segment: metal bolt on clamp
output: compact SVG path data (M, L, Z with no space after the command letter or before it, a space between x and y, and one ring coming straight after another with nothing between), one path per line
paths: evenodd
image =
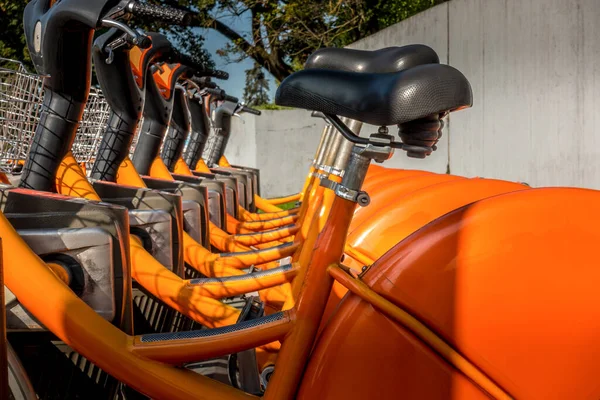
M364 207L368 206L370 203L370 197L367 192L363 191L350 189L334 181L333 181L326 178L321 180L321 186L329 189L333 190L336 195L341 198L358 204L359 206Z

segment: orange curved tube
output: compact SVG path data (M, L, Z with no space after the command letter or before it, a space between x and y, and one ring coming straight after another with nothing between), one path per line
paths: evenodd
M297 246L293 246L283 249L269 249L246 253L237 255L233 252L230 256L224 257L220 257L205 249L200 245L186 233L184 231L183 240L184 252L187 262L195 269L208 276L221 277L231 275L231 270L226 267L242 268L246 268L252 265L264 263L281 259L286 257L294 252ZM160 157L157 157L152 164L150 174L154 177L167 180L173 180L170 172ZM226 242L227 246L232 246L237 250L247 251L251 249L241 245ZM216 240L213 234L211 234L211 241Z
M122 163L121 163L117 172L116 183L118 184L144 188L146 187L145 183L138 173L131 159L127 156Z
M172 365L176 365L220 356L224 354L230 354L259 346L264 343L273 342L283 339L293 326L292 311L284 312L284 317L277 321L260 325L255 328L219 334L214 336L204 337L200 339L183 339L175 341L160 341L152 343L141 342L141 337L136 337L130 350L135 354L145 358Z
M226 222L227 226L226 227L227 231L231 234L253 234L258 233L255 231L240 227L239 222L239 221L229 214L226 214ZM232 227L231 229L229 228ZM232 228L235 227L237 228Z
M255 265L259 265L276 261L291 255L300 245L294 245L281 249L273 248L262 251L252 251L239 253L213 254L197 243L185 232L183 236L184 258L185 262L193 268L206 276L219 278L241 276L246 274L239 270ZM270 279L266 279L261 282L257 282L253 289L242 293L247 293L258 290L261 298L266 304L274 305L278 310L292 296L291 287L286 281L270 287L266 286ZM248 284L241 282L238 290L243 290ZM268 264L271 269L280 265L278 264ZM279 279L273 276L272 280ZM297 271L293 273L294 277Z
M257 208L262 211L265 212L273 212L275 213L285 211L280 208L266 201L259 196L258 195L254 195L254 202Z
M218 281L210 280L206 283L194 284L187 280L183 280L161 265L148 254L137 240L131 240L130 249L133 257L134 249L136 257L136 267L132 269L132 277L146 289L176 310L202 324L211 327L229 325L231 321L220 322L221 316L233 315L237 318L239 314L234 313L229 307L219 308L218 305L224 306L222 302L212 303L206 299L220 299L268 289L291 282L298 272L298 268L296 267L283 272L260 277L253 277L233 268L228 277L238 276L244 279L232 279L224 281ZM273 301L282 302L286 297L279 297L269 296ZM208 318L208 323L203 322ZM168 302L170 298L173 303ZM196 312L202 314L197 316Z
M209 282L196 285L189 283L185 288L186 291L192 291L196 292L200 295L216 299L220 299L232 297L273 288L292 282L298 272L299 267L298 266L280 273L276 273L262 277L254 277L250 274L239 275L245 279L238 280L232 279L225 281L216 281L210 280ZM274 298L270 296L271 301L282 302L286 298Z
M174 181L174 179L171 174L171 173L160 157L161 156L157 156L153 161L150 168L149 175L151 177L165 180L170 181Z
M70 151L69 151L59 165L56 176L56 188L58 193L68 196L89 199L87 200L99 201L101 200L89 182L86 176Z
M206 173L211 174L212 172L208 166L206 165L205 161L201 158L196 165L194 169L196 171L202 173Z
M245 251L250 251L251 249L245 245L237 242L234 238L234 235L231 235L221 229L213 223L209 221L210 229L210 241L211 245L215 247L220 251L228 251L232 252Z
M175 166L174 169L174 173L176 174L190 176L194 176L193 173L184 160L180 157L177 161Z
M297 210L293 211L292 210L273 213L264 213L260 214L256 213L251 213L242 207L238 205L238 211L242 221L248 221L246 222L255 221L264 221L276 219L291 216L297 214Z
M270 220L264 221L260 221L240 222L236 220L232 217L227 219L228 231L232 231L237 233L239 229L247 229L252 231L256 231L267 230L278 228L288 225L292 224L298 219L298 215L294 214L286 217Z
M293 236L300 230L300 226L296 225L287 228L282 228L274 230L259 232L257 234L247 235L234 235L232 236L237 243L247 246L261 245L265 245L265 248L284 243L293 240Z
M293 255L300 246L300 243L289 243L282 247L278 247L244 253L224 253L213 263L217 266L227 266L242 269L254 265L259 265L279 260Z
M278 205L285 204L293 202L297 202L301 200L302 195L303 194L299 193L297 194L284 197L266 199L262 198L264 201L276 206Z
M196 289L160 264L141 246L137 240L130 240L130 252L132 264L132 277L147 290L167 305L203 325L209 327L220 327L235 324L239 317L239 310L226 305L220 301L205 296L199 293L201 289Z
M204 275L214 277L222 277L232 275L240 275L239 270L237 274L226 267L241 268L247 268L253 265L258 265L282 259L287 257L293 254L299 246L299 244L286 245L286 247L252 251L247 252L214 254L210 252L193 240L189 235L184 233L184 251L185 261Z
M212 245L221 251L249 251L251 246L265 244L263 248L267 247L271 247L285 243L287 239L293 236L299 229L297 225L267 231L257 232L251 231L251 233L231 235L222 230L211 222L209 222L210 226L210 240Z
M232 167L225 155L222 155L219 160L218 162L219 166L224 167L230 168Z

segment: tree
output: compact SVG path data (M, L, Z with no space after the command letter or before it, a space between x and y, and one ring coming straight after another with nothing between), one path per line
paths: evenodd
M196 12L195 25L212 28L218 31L230 40L229 45L220 51L220 55L227 57L232 62L238 62L245 58L251 57L280 81L296 70L300 69L310 54L319 48L329 46L337 47L344 46L423 10L447 0L219 0L165 0L169 5L181 7ZM250 14L250 35L243 35L222 22L223 16L240 16Z
M28 1L26 0L0 0L0 26L2 26L3 31L0 37L0 57L21 61L33 72L33 66L27 50L23 28L22 21L24 9Z
M267 104L270 102L269 95L269 85L261 66L255 62L253 68L246 70L246 82L244 92L244 101L249 106L257 106Z
M280 81L303 65L307 57L318 48L329 46L344 46L446 0L160 0L146 0L158 4L163 4L190 11L195 15L192 27L172 27L154 22L143 26L150 31L160 31L169 35L180 49L207 63L212 64L210 56L202 47L204 39L195 27L212 28L224 35L231 42L218 53L234 63L246 58L251 58ZM0 0L0 21L3 31L0 40L0 56L14 58L27 62L29 58L22 30L22 13L27 0ZM224 16L250 16L250 33L246 35L236 31L222 21Z

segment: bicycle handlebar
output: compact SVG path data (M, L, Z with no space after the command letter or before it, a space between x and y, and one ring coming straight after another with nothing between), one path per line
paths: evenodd
M174 52L174 57L176 61L194 70L194 75L199 78L206 77L212 77L223 80L227 80L229 78L229 74L225 71L210 69L207 68L200 62L194 57L188 55L177 51Z
M239 103L239 99L235 97L228 95L224 93L223 100L235 103Z
M233 96L227 95L225 91L221 89L205 88L204 91L207 94L214 96L216 100L229 101L227 102L239 103L239 99Z
M211 77L222 80L228 80L229 76L229 75L226 71L216 70L204 68L200 68L195 71L195 76L200 77Z
M169 24L186 26L190 24L192 17L191 13L166 6L160 6L132 1L127 6L128 11L133 15L146 19L160 20L161 21Z
M196 58L180 52L176 50L174 50L174 60L182 64L195 70L202 70L205 68L204 67Z
M224 90L216 88L208 88L204 89L205 94L206 93L217 98L218 99L222 99L225 93Z

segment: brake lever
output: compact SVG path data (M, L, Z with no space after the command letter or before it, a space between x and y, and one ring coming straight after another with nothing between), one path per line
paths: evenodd
M149 48L151 45L151 41L149 37L134 30L127 25L119 21L111 19L106 18L101 20L101 25L105 27L114 28L124 32L124 38L125 42L143 49Z

